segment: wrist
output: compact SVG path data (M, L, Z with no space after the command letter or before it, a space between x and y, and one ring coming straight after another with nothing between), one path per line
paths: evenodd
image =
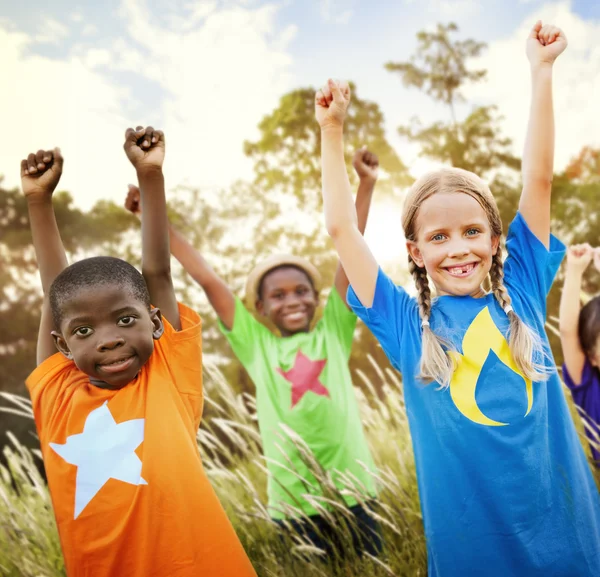
M359 177L359 188L365 193L373 193L374 189L377 179L369 176L365 176L363 177Z
M162 174L162 166L152 165L137 165L136 170L138 178L143 178L161 176Z
M538 61L540 62L530 63L531 74L538 74L551 75L553 67L554 62L542 61Z
M327 125L321 127L321 133L323 138L337 138L343 136L343 124L341 125Z
M52 192L48 192L40 195L26 195L26 201L29 207L46 206L52 206Z

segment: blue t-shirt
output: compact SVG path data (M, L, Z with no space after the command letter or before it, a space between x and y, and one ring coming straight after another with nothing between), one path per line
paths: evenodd
M422 345L421 326L416 300L379 270L372 307L364 308L351 288L348 294L348 302L376 336L394 367L402 373L406 406L414 450L427 545L429 576L543 577L598 577L600 573L600 498L566 404L556 370L547 382L528 382L519 374L506 343L508 318L492 294L482 298L447 296L435 298L430 321L433 331L451 341L462 357L449 387L442 390L435 384L423 385L418 379ZM519 213L508 231L505 281L515 312L541 335L550 356L543 362L554 367L544 328L547 295L566 248L553 236L548 250L529 229Z
M563 374L564 382L571 391L575 404L583 410L585 414L583 417L588 425L584 430L588 438L598 444L600 437L600 373L598 369L590 364L586 358L582 373L581 380L578 384L574 383L567 369L566 365L563 365ZM596 466L600 468L600 451L590 444L591 453Z

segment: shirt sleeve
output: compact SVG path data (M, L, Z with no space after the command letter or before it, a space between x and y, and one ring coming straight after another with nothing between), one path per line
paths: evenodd
M168 321L163 318L164 332L160 339L156 341L154 354L168 367L176 387L183 394L202 394L202 348L201 319L197 312L178 302L181 326L181 330L176 331Z
M565 245L554 236L550 235L549 248L546 248L530 229L522 215L518 213L509 228L506 245L508 255L504 264L506 285L518 291L522 299L528 301L534 300L540 307L545 318L546 310L546 299L566 251Z
M416 312L416 302L403 288L398 286L379 268L376 283L374 299L371 307L364 307L357 296L353 288L349 286L347 298L348 303L356 314L367 326L379 342L390 361L395 368L401 371L400 360L400 355L404 330L409 320Z
M342 345L346 358L350 357L357 317L354 312L350 310L334 286L329 295L324 309L322 318L319 322L329 331L333 331L338 337Z
M595 369L586 358L581 377L581 381L578 385L574 382L567 368L566 364L563 364L563 369L562 371L564 384L572 391L580 391L592 385L594 381L594 373Z
M273 337L272 333L266 327L256 320L253 316L246 308L240 299L236 296L233 325L232 329L228 330L219 319L218 325L221 331L229 343L234 353L244 367L248 368L251 365L257 351L261 350L261 345L266 338Z
M68 396L73 389L82 385L88 380L87 375L79 370L73 361L66 358L60 353L56 353L36 367L26 380L26 385L30 394L35 421L40 441L44 442L47 426L53 417L55 410L64 398Z

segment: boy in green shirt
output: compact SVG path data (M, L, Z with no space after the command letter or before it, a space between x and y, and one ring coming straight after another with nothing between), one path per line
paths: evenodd
M323 469L329 473L338 490L346 487L342 477L355 479L355 489L366 503L377 495L373 475L375 467L363 430L348 365L357 318L346 304L347 278L340 264L322 316L311 330L311 324L317 308L321 279L315 267L303 258L291 255L275 255L260 264L250 273L246 288L246 301L255 305L258 314L268 318L279 331L280 336L273 333L256 319L196 250L171 225L170 230L170 250L187 272L202 286L219 319L219 325L236 355L256 385L257 414L268 471L268 504L271 517L281 523L287 518L295 530L306 535L316 546L330 553L336 533L305 496L322 497L321 488L300 455L296 446L280 425L284 425L301 437ZM360 179L356 200L356 208L360 231L364 233L372 196L378 173L378 158L362 148L354 155L353 164ZM353 535L356 551L377 554L381 548L380 527L354 496L345 493L346 503L354 517L360 534ZM125 206L132 212L139 213L139 190L131 185ZM302 515L310 516L310 523Z

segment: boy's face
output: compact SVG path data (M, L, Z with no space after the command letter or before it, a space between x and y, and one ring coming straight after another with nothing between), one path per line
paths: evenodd
M148 312L145 304L134 297L131 291L119 284L107 284L82 289L63 305L60 330L53 333L57 347L67 358L73 359L78 368L89 376L92 384L103 388L116 389L122 388L134 379L141 368L148 360L153 351L155 339L160 338L164 329L158 308Z
M278 328L283 336L289 336L296 333L308 331L318 303L317 295L306 273L294 267L282 267L266 274L262 282L261 300L257 301L256 305L259 313L269 318L272 323Z

